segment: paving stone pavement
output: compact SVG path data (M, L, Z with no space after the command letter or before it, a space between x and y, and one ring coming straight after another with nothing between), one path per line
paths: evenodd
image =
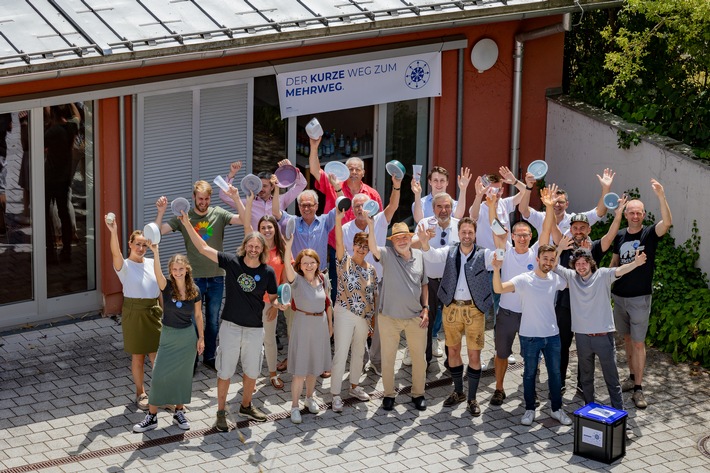
M399 394L395 411L387 413L380 408L382 382L370 371L361 383L376 398L366 404L351 400L341 415L328 410L316 415L304 414L302 425L290 423L290 375L283 375L286 391L272 389L266 375L258 381L254 402L271 417L264 424L242 421L230 433L220 433L213 429L216 407L216 374L201 366L193 380L193 399L187 414L193 428L185 433L172 424L171 413L160 410L158 429L144 434L132 434L131 427L145 416L135 407L128 355L122 351L121 326L112 318L97 318L67 324L0 335L0 472L139 471L143 472L258 471L386 472L493 471L529 472L556 471L710 472L710 458L700 451L710 449L710 398L710 377L706 371L684 364L674 364L662 355L649 356L650 364L644 385L649 407L643 411L635 409L628 393L624 393L631 428L626 455L611 466L573 455L574 430L550 419L544 366L538 388L542 404L531 428L518 424L522 413L522 364L519 357L506 376L505 387L508 397L501 408L488 404L494 388L493 368L484 372L477 397L484 413L473 419L465 409L465 403L454 409L443 408L442 402L452 389L440 357L428 372L427 411L414 411L407 394ZM396 382L407 393L410 379L409 368L401 366L402 349L398 356ZM234 377L228 400L232 413L238 410L241 383L238 375ZM564 397L564 410L569 414L583 405L570 386ZM609 400L599 372L595 389L602 404ZM321 399L329 403L329 380L319 380L318 389ZM486 360L492 358L492 333L487 332ZM620 372L626 374L626 366L621 362ZM150 369L145 379L150 388Z

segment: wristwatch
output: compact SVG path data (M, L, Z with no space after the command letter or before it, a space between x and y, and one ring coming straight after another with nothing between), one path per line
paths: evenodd
M426 309L428 312L429 308L429 305L423 305L422 308L422 310Z

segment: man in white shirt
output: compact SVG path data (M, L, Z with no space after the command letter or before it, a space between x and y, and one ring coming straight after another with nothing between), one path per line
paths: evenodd
M412 179L412 190L414 194L414 201L412 205L412 212L415 222L434 216L432 203L433 197L442 192L447 192L449 181L449 171L440 166L434 166L428 174L428 181L430 189L430 193L425 197L421 198L422 188L418 179ZM458 201L454 200L452 206L454 217L458 219L463 218L466 207L466 193L470 180L471 174L469 168L461 168L461 173L458 177L459 199L462 205L458 207Z

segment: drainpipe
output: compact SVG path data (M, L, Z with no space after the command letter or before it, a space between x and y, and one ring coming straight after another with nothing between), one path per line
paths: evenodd
M512 112L510 170L518 176L519 162L520 140L520 125L522 94L522 80L524 49L524 43L529 40L532 40L571 30L571 13L564 13L561 23L530 31L517 34L515 40ZM510 186L510 196L515 190L514 186Z
M452 175L454 176L455 184L455 188L457 185L456 176L462 166L462 148L463 124L463 97L464 67L465 49L458 49L458 55L457 108L456 148L456 167Z
M127 219L127 196L126 192L127 184L126 153L125 118L125 100L124 96L119 96L119 150L120 176L121 220L121 230L122 236L121 241L123 254L127 256L128 230L130 226L132 228Z

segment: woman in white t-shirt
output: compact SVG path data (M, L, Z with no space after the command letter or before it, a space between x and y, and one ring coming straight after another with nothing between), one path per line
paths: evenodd
M129 257L124 259L120 249L116 220L106 218L106 225L111 233L110 242L113 267L123 285L122 328L125 351L132 355L131 370L136 389L136 405L142 410L148 410L148 396L143 385L145 357L147 353L152 363L155 359L160 339L162 310L158 302L159 289L153 266L153 259L143 257L151 242L144 237L142 231L134 231L129 237Z

